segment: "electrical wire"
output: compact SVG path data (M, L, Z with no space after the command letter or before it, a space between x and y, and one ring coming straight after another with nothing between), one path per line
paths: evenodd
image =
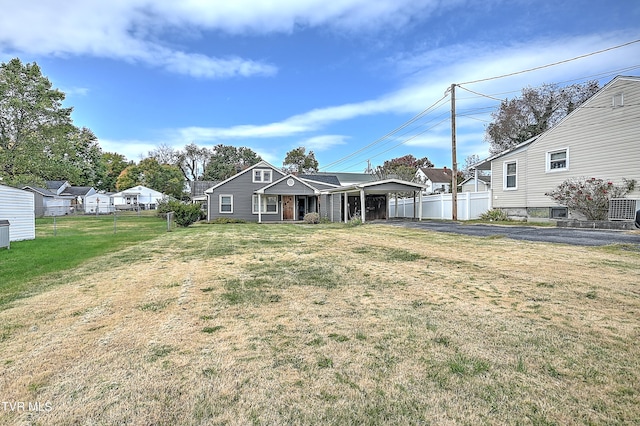
M592 56L609 51L628 46L632 44L640 42L640 38L632 41L611 47L579 56L545 65L531 68L507 74L481 79L460 83L458 84L473 84L481 82L504 78L538 70L570 62Z

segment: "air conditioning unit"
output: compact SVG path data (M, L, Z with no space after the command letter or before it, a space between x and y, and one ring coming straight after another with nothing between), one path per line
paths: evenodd
M610 199L609 212L608 216L609 220L635 220L636 212L640 206L640 200L634 199L620 198Z

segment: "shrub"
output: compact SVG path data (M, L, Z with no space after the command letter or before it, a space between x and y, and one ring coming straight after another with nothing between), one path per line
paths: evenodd
M589 220L607 220L610 199L615 198L622 198L627 194L635 189L636 181L624 179L622 185L615 185L612 181L600 179L583 177L581 178L569 178L563 182L551 192L545 194L560 204L565 206L570 210L583 214Z
M492 209L480 215L480 219L482 220L491 221L508 221L509 219L505 211L504 211L500 209Z
M246 223L246 221L242 219L232 218L223 217L219 217L211 221L210 223L215 224L223 224L242 223Z
M347 223L348 226L353 227L359 226L363 224L362 220L360 216L356 216L349 220Z
M202 212L200 203L190 204L184 204L176 202L174 213L174 219L177 225L183 227L187 227L199 220L201 217L201 212Z
M303 219L305 223L314 224L315 224L319 223L320 219L320 217L318 213L313 212L305 214L304 219Z

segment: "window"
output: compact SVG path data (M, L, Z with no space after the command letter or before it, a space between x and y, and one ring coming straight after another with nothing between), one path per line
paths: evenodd
M563 150L551 151L546 153L546 172L555 171L559 171L568 170L569 166L569 149L561 149Z
M614 94L612 98L612 107L615 108L622 107L624 104L624 97L623 93L616 93L618 94Z
M262 197L261 201L261 205L260 205L262 213L277 213L278 209L278 197L275 195L268 195ZM253 194L253 213L256 214L258 213L258 196Z
M262 197L261 204L261 213L273 214L278 212L278 195L267 195ZM258 215L258 195L253 195L253 213Z
M504 162L504 190L513 190L517 189L517 162Z
M253 171L253 182L256 183L258 182L269 183L272 181L272 171L267 169L257 169Z
M219 213L233 213L233 195L221 195L223 194L219 195Z

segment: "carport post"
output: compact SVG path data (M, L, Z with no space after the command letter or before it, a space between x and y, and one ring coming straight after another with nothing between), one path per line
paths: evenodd
M362 223L366 222L365 221L365 211L366 207L365 198L365 193L364 188L361 188L360 192L361 216Z
M348 205L348 193L346 192L344 192L344 222L347 223L348 223L349 206Z
M422 219L422 189L419 190L418 200L419 204L418 211L418 216L419 214L418 220L421 221Z

